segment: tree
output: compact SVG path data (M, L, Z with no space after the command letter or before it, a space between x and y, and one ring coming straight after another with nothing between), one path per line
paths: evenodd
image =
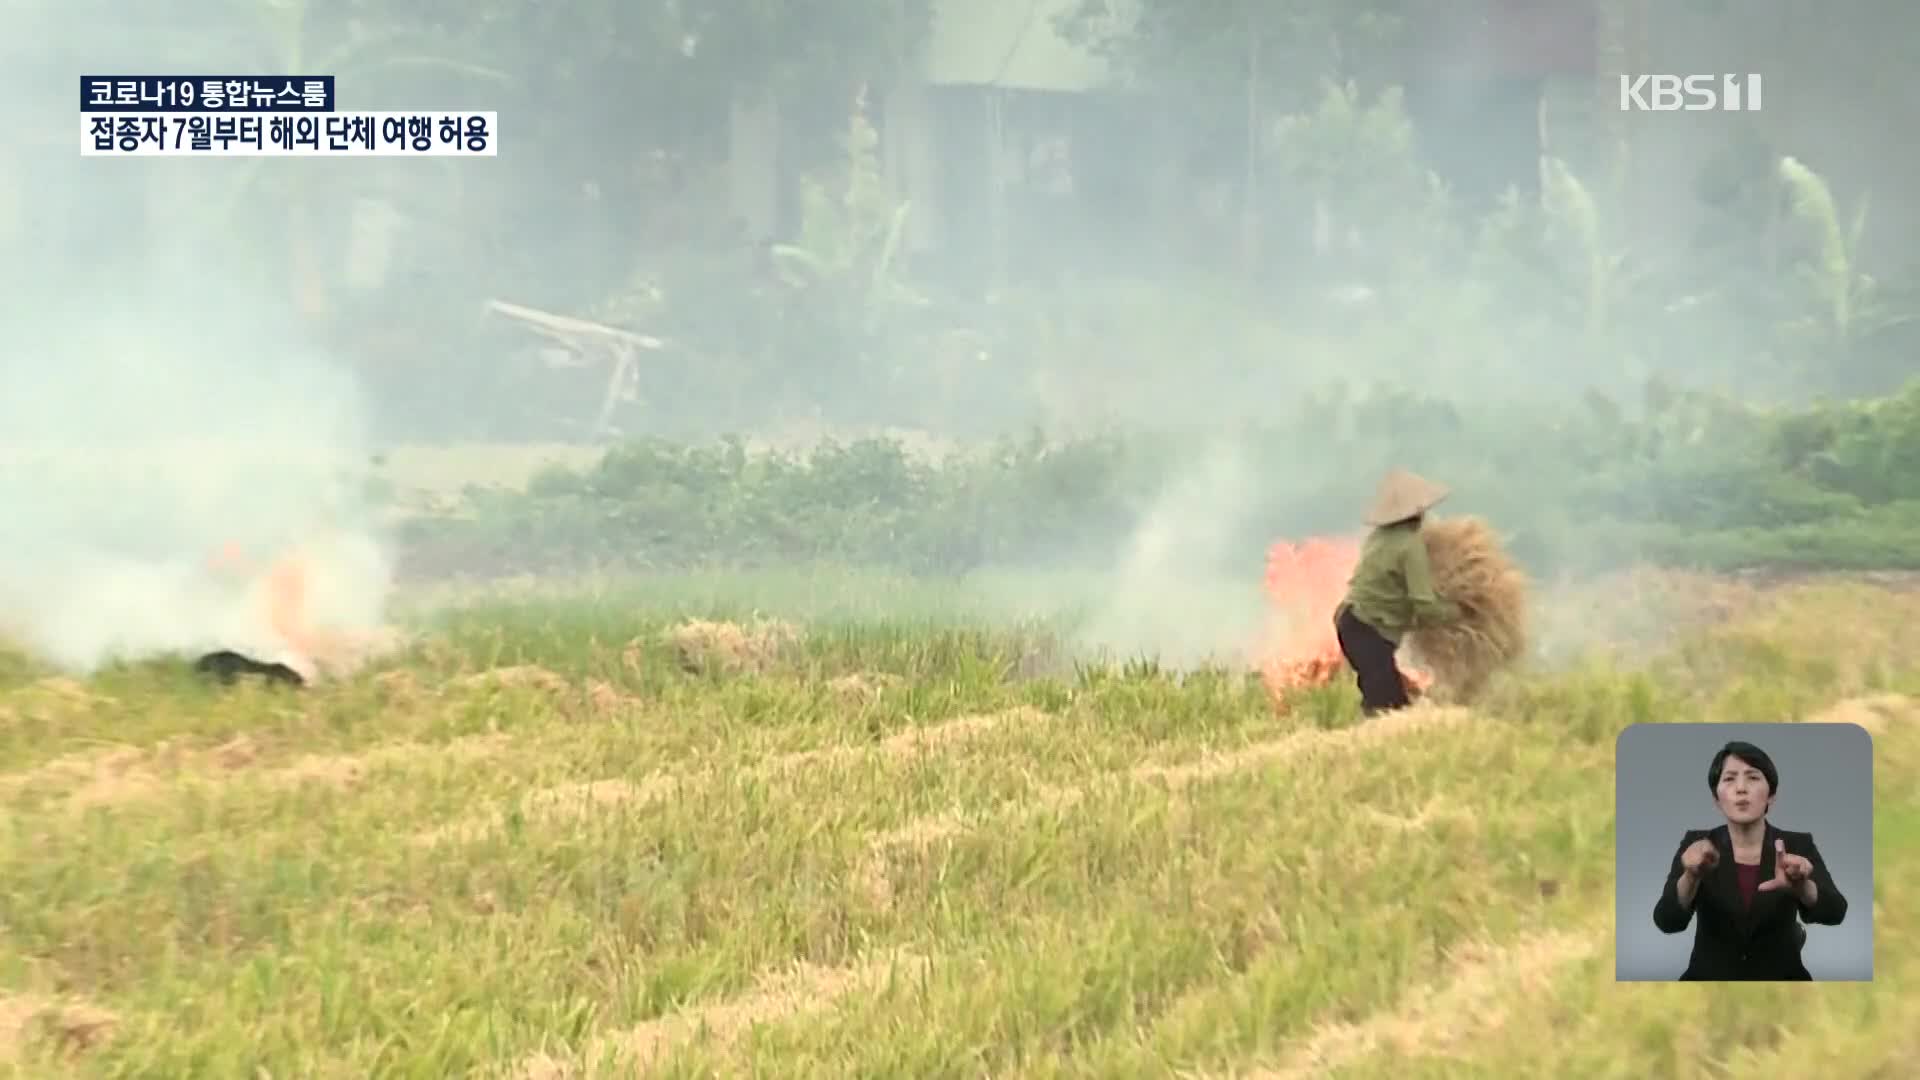
M1151 95L1174 114L1172 126L1185 133L1186 148L1210 175L1233 179L1241 195L1243 256L1249 266L1255 260L1262 216L1259 193L1265 181L1267 151L1277 117L1317 106L1324 86L1358 83L1370 90L1381 89L1380 80L1368 77L1392 66L1381 63L1399 41L1411 15L1437 0L1282 0L1132 0L1118 16L1113 0L1084 0L1060 22L1063 35L1107 57L1131 87Z

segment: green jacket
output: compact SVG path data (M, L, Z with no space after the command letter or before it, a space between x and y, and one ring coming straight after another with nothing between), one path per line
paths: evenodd
M1427 552L1418 524L1399 523L1374 529L1366 539L1358 563L1349 582L1345 603L1360 618L1396 644L1415 625L1430 625L1455 621L1461 614L1458 605L1435 594Z

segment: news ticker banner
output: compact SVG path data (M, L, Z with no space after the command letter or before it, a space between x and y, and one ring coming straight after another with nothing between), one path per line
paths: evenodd
M81 156L382 156L498 156L496 112L412 111L337 112L334 76L81 76Z

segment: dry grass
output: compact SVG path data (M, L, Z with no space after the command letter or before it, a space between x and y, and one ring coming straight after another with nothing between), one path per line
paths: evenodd
M211 747L197 748L187 739L166 740L149 747L126 746L59 756L36 767L0 777L0 796L37 795L44 806L62 801L74 813L178 796L196 784L249 784L284 790L312 784L342 789L362 782L377 768L411 765L426 759L454 762L475 762L507 751L506 742L497 736L473 735L438 744L392 742L359 754L297 753L277 764L253 738L242 734Z
M784 621L757 619L746 625L731 622L694 619L672 628L666 635L675 652L682 669L691 672L731 675L763 673L773 668L800 639L798 628Z
M613 1076L657 1068L672 1050L701 1039L729 1056L737 1041L755 1026L768 1025L827 1009L851 993L883 986L896 978L913 978L924 970L924 962L910 956L873 961L845 969L830 969L804 963L760 976L756 990L735 999L685 1010L603 1038L588 1047L584 1058ZM542 1053L532 1056L517 1069L522 1080L572 1080L587 1071L561 1058Z
M1496 532L1481 518L1463 517L1429 522L1421 531L1429 554L1435 591L1460 606L1463 616L1455 622L1412 630L1406 640L1419 665L1435 676L1435 693L1453 702L1470 702L1479 696L1494 675L1527 655L1529 583L1524 571L1509 556Z
M357 672L402 651L411 642L398 628L382 627L376 629L351 633L329 633L317 635L310 643L310 659L318 675L333 680L348 678Z
M1900 1076L1910 1069L1920 963L1920 912L1897 899L1920 890L1919 595L1798 590L1762 596L1630 674L1603 666L1519 672L1473 709L1422 707L1360 723L1351 685L1314 690L1281 717L1257 682L1124 669L1042 678L1010 675L1029 639L987 628L944 630L916 619L783 637L782 661L683 671L671 632L688 606L575 617L552 605L480 609L396 667L283 696L160 680L135 672L60 683L0 665L0 1075L93 1076L844 1076ZM1875 883L1876 981L1796 994L1772 986L1623 988L1612 981L1614 744L1621 729L1651 719L1749 721L1757 717L1857 720L1875 727Z
M655 770L635 784L619 778L570 782L530 792L520 809L523 814L550 819L560 815L582 820L616 808L629 810L672 799L687 799L721 790L730 782L761 782L816 777L825 770L849 768L865 760L876 760L893 769L910 759L979 739L1009 728L1018 731L1048 718L1037 710L1021 706L998 713L967 715L924 728L913 727L869 744L841 745L777 754L743 767L709 768L679 772ZM413 838L421 847L444 843L474 843L507 827L513 815L497 809L453 825L434 828Z
M109 1037L118 1023L118 1018L111 1013L84 1002L71 1000L62 1001L33 996L0 994L0 1066L16 1062L30 1042L51 1047L64 1054L83 1053Z
M1920 721L1920 701L1911 696L1902 694L1878 694L1841 701L1821 711L1809 718L1809 722L1822 723L1855 724L1872 735L1884 734L1895 724L1913 725Z
M1450 977L1443 986L1415 988L1408 1003L1354 1023L1338 1021L1317 1030L1281 1068L1238 1074L1254 1080L1305 1080L1330 1074L1384 1053L1400 1057L1451 1056L1469 1040L1481 1038L1505 1025L1508 1004L1552 987L1564 967L1596 955L1600 941L1595 927L1579 933L1548 932L1507 947L1485 942L1463 945L1449 957Z
M563 695L572 693L572 686L566 678L540 665L523 664L471 673L460 677L455 684L461 688L480 689L490 688L505 689L530 689L553 695Z
M828 681L828 688L842 704L850 706L871 705L877 703L885 692L899 688L901 681L898 677L880 673L862 673L856 672L834 678Z

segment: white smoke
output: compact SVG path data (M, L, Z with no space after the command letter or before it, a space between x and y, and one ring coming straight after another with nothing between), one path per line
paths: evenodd
M1151 658L1174 668L1248 662L1263 625L1264 601L1261 592L1261 552L1247 553L1245 579L1222 582L1211 568L1237 561L1230 546L1245 533L1247 508L1255 504L1255 474L1242 449L1224 441L1214 446L1192 471L1177 478L1145 517L1111 576L1108 590L1079 634L1081 645L1118 659Z
M346 368L308 348L240 298L237 283L199 279L146 289L144 298L83 298L72 312L41 311L9 326L0 411L0 629L17 644L66 669L85 673L111 660L226 647L267 657L278 653L260 578L274 561L307 544L315 615L343 629L378 626L391 584L389 560L361 491L370 451L359 388ZM244 573L215 565L215 557L231 545L244 559Z

